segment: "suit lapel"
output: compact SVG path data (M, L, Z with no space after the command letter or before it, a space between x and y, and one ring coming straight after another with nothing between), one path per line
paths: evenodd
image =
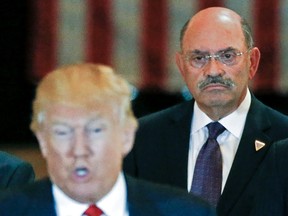
M36 197L33 202L35 209L41 209L41 215L47 215L56 216L56 214L54 204L54 199L52 193L52 185L50 179L47 178L39 182L37 189L37 195L35 192L35 197Z
M236 204L240 197L242 193L245 189L256 172L261 163L265 157L266 153L270 146L271 140L264 132L271 127L270 123L265 114L265 111L258 101L253 97L250 109L248 113L242 137L240 141L238 149L234 160L223 192L218 205L218 209L221 209L221 215L228 215L229 210ZM256 151L255 146L255 141L257 140L262 142L266 145L258 151Z
M126 181L127 185L127 199L129 214L131 216L144 216L151 215L149 216L157 215L158 210L157 209L156 202L151 203L151 199L147 199L147 194L145 194L150 192L148 191L147 191L134 179L128 176L125 176Z
M173 173L173 183L178 186L186 190L187 186L187 173L188 157L190 134L191 122L193 110L194 101L190 101L185 103L178 107L176 112L174 111L170 117L170 124L171 126L167 133L168 134L166 143L171 143L162 149L166 151L167 165L170 169L171 167L170 173Z

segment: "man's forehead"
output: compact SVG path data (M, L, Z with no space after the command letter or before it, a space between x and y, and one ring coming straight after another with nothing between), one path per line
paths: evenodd
M88 128L103 125L108 125L110 121L106 118L102 118L100 115L99 117L83 119L77 119L76 121L72 119L62 118L56 118L50 119L47 123L48 128L59 128L57 127L64 128L75 128L73 129L80 128Z
M113 107L111 104L107 103L88 103L84 105L82 104L77 104L61 103L59 103L57 104L48 105L46 108L46 109L47 112L52 114L54 113L69 114L77 113L80 114L88 114L90 115L94 113L106 113L104 112L109 111L114 108Z
M74 121L77 119L84 119L87 121L94 119L106 118L108 119L112 117L115 112L114 112L112 107L110 106L101 106L95 105L92 107L84 107L86 108L80 107L76 107L64 105L58 105L54 106L51 106L46 110L45 115L47 119L51 121L60 120L69 120Z
M237 29L235 27L226 29L226 27L222 28L215 28L215 25L210 27L205 27L197 29L188 29L184 36L182 44L184 50L205 50L211 52L215 52L222 49L226 49L228 47L233 47L239 49L245 46L245 38L243 32L241 28Z
M200 12L193 17L192 18L187 26L186 32L184 36L184 39L187 32L189 36L190 35L197 36L197 35L209 37L212 32L221 34L225 34L225 32L229 34L233 33L234 31L239 37L239 33L243 32L242 31L241 24L241 17L237 14L228 10L216 8L214 8L210 9L204 10Z

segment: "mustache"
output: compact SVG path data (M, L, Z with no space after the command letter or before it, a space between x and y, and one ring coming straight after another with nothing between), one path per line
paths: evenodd
M225 86L229 88L231 88L235 86L235 84L231 79L227 78L226 79L221 76L208 76L206 79L198 83L198 88L201 90L205 88L207 86L211 84L220 84Z

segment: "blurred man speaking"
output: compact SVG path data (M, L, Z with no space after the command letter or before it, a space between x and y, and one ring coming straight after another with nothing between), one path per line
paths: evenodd
M39 142L42 153L47 162L48 172L50 178L37 181L23 189L12 192L0 201L1 216L19 215L23 216L42 215L74 216L87 215L91 212L99 212L95 215L119 216L164 215L215 215L214 210L202 201L194 197L190 197L186 192L137 180L123 174L122 169L122 160L131 149L133 145L134 135L137 128L137 122L131 109L129 84L109 67L103 65L87 64L78 64L61 68L51 72L39 83L33 105L33 116L31 127Z

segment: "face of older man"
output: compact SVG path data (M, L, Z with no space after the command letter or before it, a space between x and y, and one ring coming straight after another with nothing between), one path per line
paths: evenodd
M222 8L210 8L195 15L191 20L182 41L182 52L176 55L176 61L183 77L188 87L199 106L211 118L216 120L234 111L243 100L246 94L249 80L253 78L257 69L260 56L259 50L255 48L248 50L242 30L239 16L233 12Z
M70 197L80 202L95 202L108 193L113 186L122 168L122 159L131 150L134 131L119 122L119 118L114 110L109 106L96 106L93 112L78 108L61 105L56 105L48 108L45 114L45 118L42 129L36 134L40 144L42 153L47 162L48 171L53 182L59 187Z

